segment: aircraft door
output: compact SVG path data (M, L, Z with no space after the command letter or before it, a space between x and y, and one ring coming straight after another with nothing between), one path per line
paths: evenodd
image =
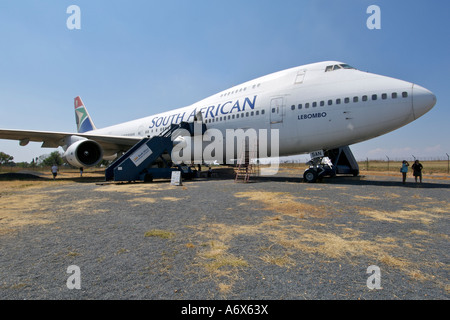
M270 111L270 121L271 127L272 127L277 124L281 124L283 123L284 105L284 98L282 97L279 97L271 99L270 108L269 113Z
M301 69L303 70L299 70L296 77L295 82L295 84L301 84L303 83L306 72L306 69Z

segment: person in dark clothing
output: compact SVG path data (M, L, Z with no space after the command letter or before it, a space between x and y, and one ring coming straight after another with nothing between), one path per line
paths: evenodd
M421 184L422 182L422 171L423 167L419 160L415 160L415 161L411 168L413 169L413 176L415 177L415 181L417 184L418 180L417 182L418 176Z

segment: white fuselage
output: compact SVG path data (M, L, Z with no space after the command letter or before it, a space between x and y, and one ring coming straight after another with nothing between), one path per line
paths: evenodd
M436 102L435 96L429 91L412 83L387 77L360 71L349 67L341 62L327 61L293 68L267 75L231 88L211 96L189 106L140 119L92 131L92 133L104 135L144 137L158 135L172 123L191 122L200 111L202 118L208 129L214 128L222 131L224 138L226 129L279 129L279 156L285 156L306 153L316 150L327 150L356 143L376 137L401 127L413 121L431 109Z

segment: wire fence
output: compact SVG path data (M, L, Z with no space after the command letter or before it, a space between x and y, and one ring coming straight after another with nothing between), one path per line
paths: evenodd
M418 156L416 157L412 155L408 156L402 157L394 157L392 158L387 156L384 158L358 158L357 161L360 162L367 161L367 159L370 161L377 161L384 162L391 161L396 162L405 160L408 161L413 161L417 159L417 160L422 161L448 161L448 160L447 156L440 156L424 157Z
M382 160L371 160L367 158L365 159L367 160L359 161L358 162L360 170L365 171L378 171L395 172L399 172L402 164L402 161L405 160L409 163L411 168L414 161L407 158L384 159ZM426 174L446 173L450 175L450 159L446 159L435 157L425 157L416 159L424 166L422 172Z
M415 160L419 160L424 167L424 173L430 174L439 173L445 173L450 174L450 157L447 153L445 156L433 156L421 157L412 155L403 157L389 157L388 155L384 158L357 158L359 169L363 171L375 171L398 172L404 159L412 165ZM307 155L300 158L288 159L284 159L280 161L280 165L289 166L305 165L311 158Z

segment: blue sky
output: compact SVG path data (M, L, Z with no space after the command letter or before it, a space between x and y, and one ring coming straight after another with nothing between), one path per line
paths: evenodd
M76 131L73 98L80 94L98 128L185 106L232 86L262 75L299 65L326 60L341 60L359 69L416 83L432 91L437 95L437 104L431 111L411 124L381 137L354 145L352 149L357 159L373 159L425 157L445 157L450 152L449 125L450 27L448 17L450 2L438 0L385 0L381 1L349 0L300 0L154 1L30 0L12 1L1 0L0 5L0 85L1 111L0 128L69 131ZM34 157L54 151L40 148L40 144L33 143L21 148L16 141L0 140L0 150L14 156L15 161L30 161ZM370 30L366 27L367 7L374 4L381 8L381 30ZM78 5L81 11L81 30L69 30L65 23L70 16L66 11L70 5Z

